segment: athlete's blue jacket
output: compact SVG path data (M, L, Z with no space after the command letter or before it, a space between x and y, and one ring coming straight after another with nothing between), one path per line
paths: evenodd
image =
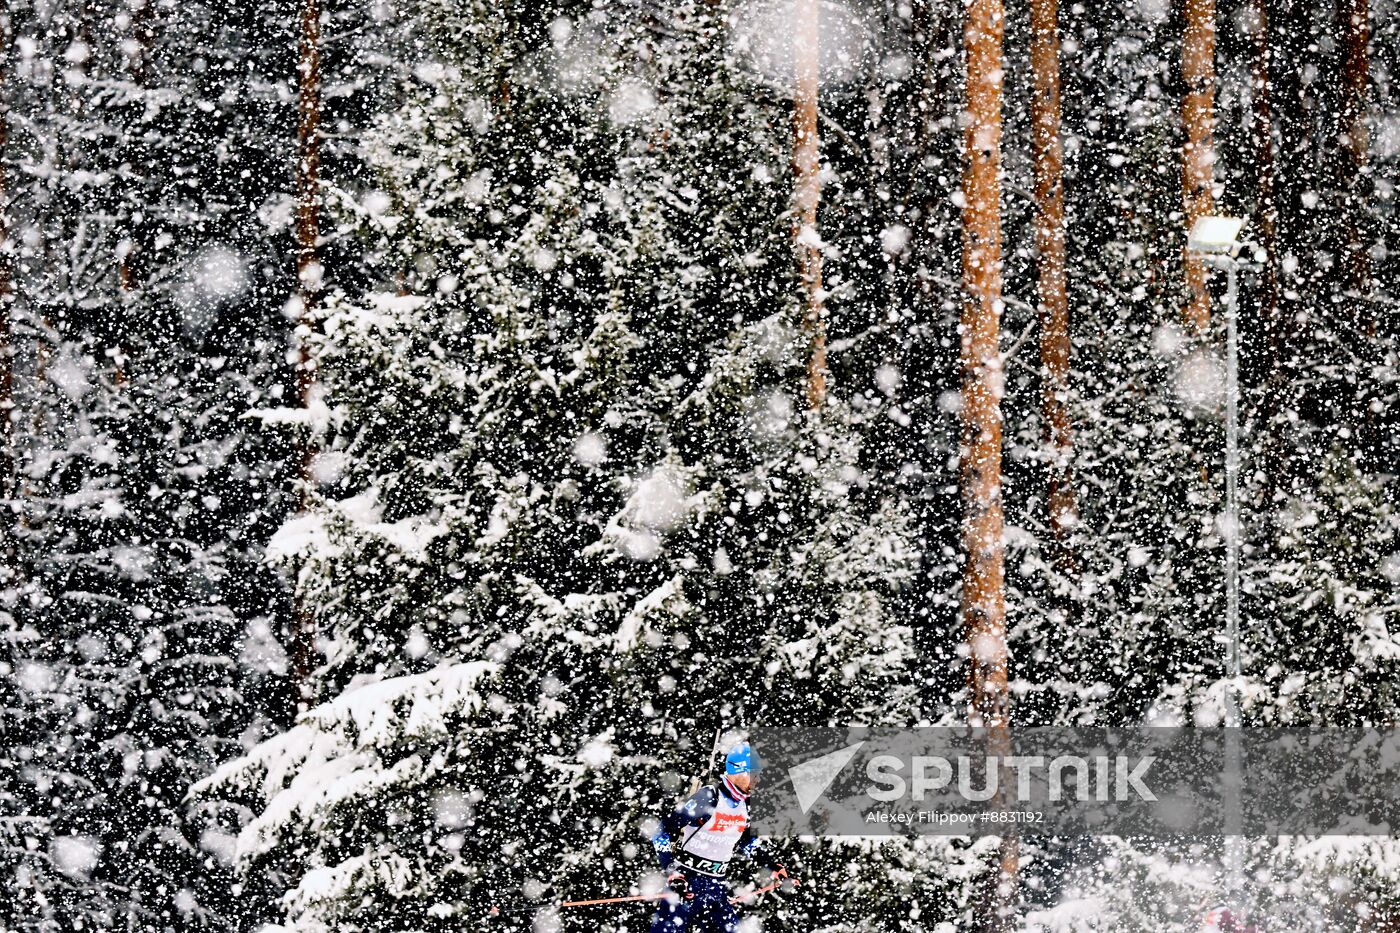
M733 854L750 857L761 866L776 870L777 864L752 834L748 819L747 795L741 795L724 780L717 786L703 786L662 818L661 824L652 841L663 870L671 870L673 865L699 874L723 878Z

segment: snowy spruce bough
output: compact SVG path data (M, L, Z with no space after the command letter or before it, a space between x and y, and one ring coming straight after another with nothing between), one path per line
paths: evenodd
M298 928L449 929L554 925L551 901L654 884L646 822L688 787L718 729L756 723L961 722L967 699L959 602L958 355L963 5L824 1L820 237L826 263L833 397L819 417L806 412L790 247L791 67L784 2L323 3L321 262L334 295L315 322L320 395L309 410L274 408L293 397L292 247L298 19L292 5L16 0L3 21L5 356L13 374L0 554L0 930L249 930L279 911ZM1180 15L1156 3L1060 5L1077 517L1062 564L1047 519L1033 241L1025 9L1007 8L1004 148L1007 581L1015 724L1219 723L1222 704L1219 314L1203 335L1181 328ZM1267 26L1276 150L1267 166L1254 149L1254 2L1218 3L1218 207L1261 220L1263 180L1277 185L1276 306L1267 314L1261 279L1245 281L1244 716L1253 725L1392 723L1400 652L1396 501L1395 168L1400 149L1384 76L1395 71L1396 18L1373 3L1369 166L1351 171L1331 105L1346 32L1333 4L1281 4ZM1024 844L1017 891L1026 929L1188 929L1221 888L1219 847L1132 840ZM796 846L782 855L809 885L797 899L748 911L795 930L961 930L987 845ZM1396 912L1397 862L1389 840L1285 839L1250 844L1251 914L1291 931L1348 928ZM319 703L296 718L281 639L296 616L289 578L322 627ZM1371 302L1342 284L1352 203L1375 272ZM311 511L286 521L302 438L319 447Z
M322 702L292 730L218 770L196 793L246 795L258 814L239 835L240 863L285 879L289 929L445 929L495 916L506 930L553 923L547 903L654 883L649 820L687 789L718 729L754 722L833 723L909 718L915 709L912 634L885 606L916 564L907 513L861 472L860 443L837 400L818 416L804 410L802 348L784 226L786 125L778 108L734 105L746 83L717 15L700 4L683 12L684 36L590 15L548 21L477 4L426 5L434 49L402 111L383 119L370 146L382 186L351 204L393 291L338 295L326 307L315 343L321 400L309 425L319 446L317 503L274 536L269 549L299 569L299 591L323 632ZM973 849L941 840L916 846L824 845L799 857L827 879L796 907L807 925L876 930L949 919L967 903L959 882L981 871Z

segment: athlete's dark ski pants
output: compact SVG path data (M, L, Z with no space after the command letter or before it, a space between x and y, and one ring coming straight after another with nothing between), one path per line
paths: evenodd
M737 933L739 922L738 915L729 901L728 889L722 879L685 871L692 898L670 896L662 901L650 927L650 933Z

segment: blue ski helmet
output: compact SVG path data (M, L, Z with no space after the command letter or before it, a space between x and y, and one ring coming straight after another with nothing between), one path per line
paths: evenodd
M759 757L747 742L734 746L727 754L725 760L725 772L730 775L743 774L756 774L759 769Z

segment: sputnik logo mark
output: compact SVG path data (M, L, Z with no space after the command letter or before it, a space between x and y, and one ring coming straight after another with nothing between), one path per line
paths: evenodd
M790 767L788 773L803 815L809 812L840 773L850 762L865 743L860 741L841 749Z

